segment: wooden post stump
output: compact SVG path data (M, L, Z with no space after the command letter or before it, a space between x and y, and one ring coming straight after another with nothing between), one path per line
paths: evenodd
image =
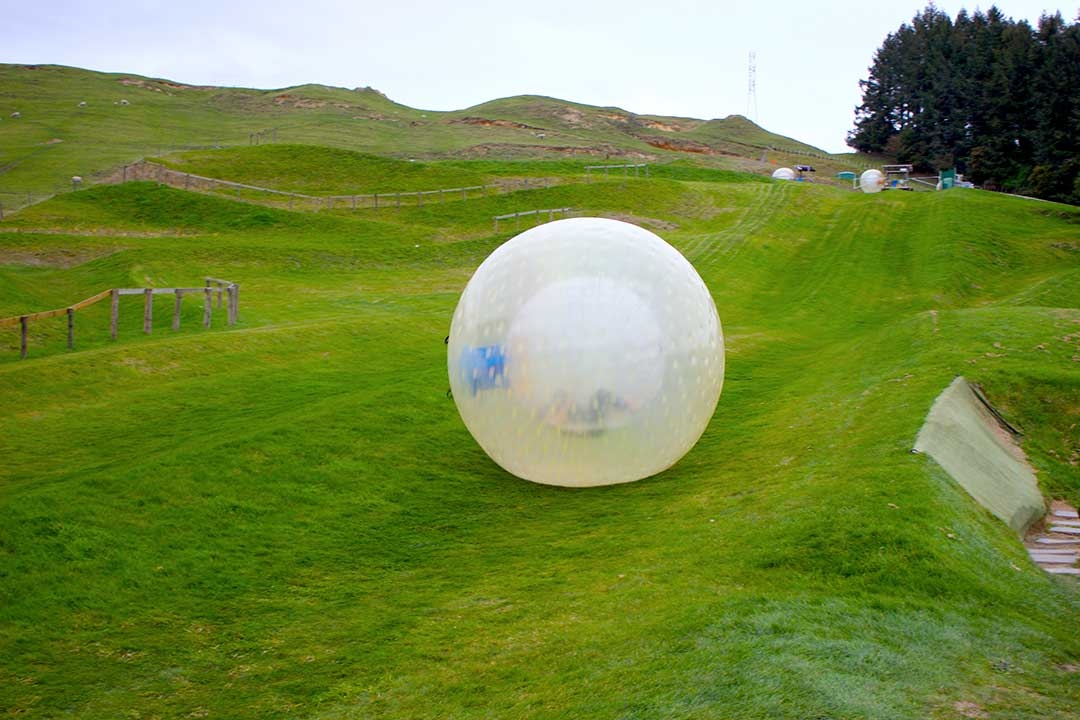
M228 287L229 296L228 325L233 325L237 322L238 318L239 292L239 286L234 283Z
M153 292L151 288L146 288L144 291L144 333L151 334L152 330Z
M116 341L118 333L119 301L119 289L111 289L111 307L110 330L110 338Z
M209 285L209 280L208 285L204 291L204 317L203 321L204 327L209 328L211 325L212 301L212 291Z
M175 291L175 296L174 311L172 327L173 331L178 331L180 327L181 309L183 290L178 288Z
M66 309L67 321L67 344L68 350L74 350L74 310L71 306Z

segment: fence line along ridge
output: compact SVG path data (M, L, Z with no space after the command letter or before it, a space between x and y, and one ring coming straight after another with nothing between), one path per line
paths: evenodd
M420 207L425 206L425 199L437 196L440 203L460 195L462 199L485 197L491 192L500 193L521 189L547 188L554 184L552 178L504 180L492 184L418 191L397 191L363 194L340 194L321 196L273 189L183 172L152 161L142 160L126 165L100 180L100 184L117 184L139 180L148 180L188 191L212 193L223 188L235 191L235 200L274 205L264 198L260 200L242 196L242 192L276 196L287 202L288 209L327 210L345 207L351 209L376 209L403 206L403 202Z

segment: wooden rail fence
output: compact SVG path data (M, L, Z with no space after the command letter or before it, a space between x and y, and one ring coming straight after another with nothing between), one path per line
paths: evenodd
M499 220L515 219L515 230L520 227L520 217L535 216L534 226L540 224L542 214L547 213L549 222L553 220L556 214L568 215L573 212L573 208L567 207L566 208L546 209L540 209L517 212L493 217L494 225L494 232L497 233L499 229Z
M634 177L639 177L639 173L643 168L645 177L649 178L649 168L647 163L641 163L637 164L596 165L585 166L586 176L586 182L591 182L591 172L594 170L603 170L605 178L608 178L610 170L617 169L622 169L624 178L628 176L631 168L634 172Z
M213 301L216 292L218 309L222 307L223 294L227 296L226 316L228 325L232 326L238 321L239 303L239 284L218 278L206 277L204 287L172 288L112 288L85 299L68 307L0 319L0 328L18 325L20 329L20 355L23 360L28 354L29 325L31 321L45 320L63 315L67 315L67 346L69 350L74 350L75 313L106 299L111 298L110 336L114 341L118 336L120 296L144 296L143 321L143 331L147 334L152 333L153 295L175 295L172 330L179 330L183 295L203 295L203 326L209 328L211 324Z

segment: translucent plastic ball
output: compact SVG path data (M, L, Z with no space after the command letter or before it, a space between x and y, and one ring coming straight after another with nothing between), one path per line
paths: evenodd
M795 179L796 175L793 169L785 167L781 167L776 169L772 174L772 178L780 180L790 181Z
M543 484L580 487L630 482L659 473L675 463L696 444L711 419L721 391L724 372L723 332L712 296L690 262L657 235L629 223L599 218L574 218L548 223L523 232L494 251L478 268L462 294L452 320L448 345L448 371L453 396L463 421L478 443L495 462L518 477Z
M885 178L882 172L876 169L868 169L861 174L859 181L860 187L863 193L871 194L879 192L884 188L885 182Z

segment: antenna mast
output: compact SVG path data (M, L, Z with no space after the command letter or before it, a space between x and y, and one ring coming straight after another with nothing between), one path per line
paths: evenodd
M747 107L746 116L756 123L758 113L756 93L756 55L755 51L750 51L748 65L748 86Z

